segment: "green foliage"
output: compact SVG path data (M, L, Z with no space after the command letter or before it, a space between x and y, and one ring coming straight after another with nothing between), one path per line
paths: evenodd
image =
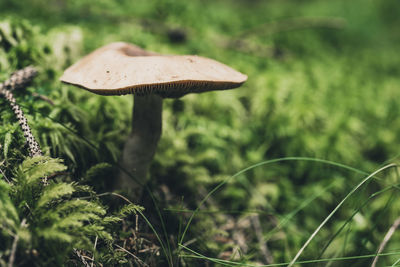
M56 1L34 0L29 2L4 0L0 2L0 14L8 16L0 24L0 79L4 79L18 67L33 64L41 69L40 75L26 91L16 92L17 101L21 104L46 155L63 159L71 175L59 176L47 189L40 186L41 174L50 175L64 164L44 157L29 167L20 165L26 152L21 131L6 103L0 99L0 166L4 180L14 179L14 186L2 181L1 204L4 208L0 262L7 262L16 232L21 238L18 251L22 256L23 246L31 248L29 258L34 259L33 247L55 262L64 262L71 254L63 254L60 259L53 259L57 247L44 247L42 240L68 244L69 253L76 244L91 251L95 235L103 239L98 257L105 265L126 262L125 253L108 249L107 240L125 240L129 230L111 234L125 216L141 210L132 204L108 213L95 197L96 192L108 191L116 173L124 138L130 130L131 97L99 97L70 86L61 85L57 79L64 68L89 51L109 42L123 40L166 54L197 54L217 59L247 74L249 79L242 88L232 91L186 96L182 99L164 101L163 134L151 171L150 188L160 203L168 236L179 241L190 210L195 209L206 194L237 171L261 161L291 156L322 158L372 172L384 163L397 161L400 130L398 43L398 3L383 0L373 1L294 1L196 1L127 1ZM251 169L233 179L209 198L195 218L182 242L203 255L250 263L265 262L250 218L253 211L258 214L264 238L275 262L289 262L316 228L363 177L359 172L302 158L304 160L286 160ZM354 193L319 233L303 254L304 259L327 258L374 254L399 211L396 205L398 176L388 170ZM146 193L144 201L150 220L158 231L162 228L150 198ZM187 38L181 43L172 42L170 31L181 28ZM188 265L200 265L205 259L185 258L179 259ZM355 266L370 265L370 259L356 259L348 263ZM387 251L398 247L397 232L388 244ZM394 264L396 255L379 259L381 264ZM174 255L183 255L177 244L171 244ZM32 93L47 96L53 104L36 97ZM33 214L44 220L42 224L32 220ZM315 18L313 27L304 18ZM340 266L344 261L334 261L332 265ZM339 20L339 26L329 27ZM30 220L27 227L22 219ZM82 229L79 235L73 228Z
M0 200L1 228L2 232L7 234L14 233L15 233L18 228L19 224L19 219L17 211L12 202L9 196L10 189L10 185L8 184L4 181L0 181Z
M16 264L30 262L40 266L47 266L62 265L71 257L74 250L82 250L93 251L95 239L98 239L98 247L96 247L96 253L111 260L114 253L112 247L114 226L130 215L141 209L138 205L125 205L116 215L109 215L105 207L97 200L91 197L87 200L80 197L92 193L89 188L82 187L74 183L57 182L51 181L49 186L43 186L40 178L54 175L66 169L61 160L41 156L27 159L17 168L13 177L14 184L9 184L4 181L0 181L0 208L1 241L0 250L5 252L2 257L8 258L12 252L11 247L12 242L18 236L17 260Z
M51 30L44 36L37 27L31 27L27 21L18 22L12 19L4 21L0 26L7 28L10 33L4 37L0 43L0 48L18 50L27 43L30 48L26 56L9 53L4 55L0 54L0 62L7 62L7 67L1 67L0 77L7 78L11 71L21 66L34 65L39 69L41 74L27 91L15 92L18 101L23 108L34 134L45 151L56 157L63 157L68 163L72 163L77 176L84 174L86 169L100 161L114 161L118 159L124 135L129 131L127 124L130 114L122 108L132 100L119 101L108 101L96 96L89 97L83 92L79 94L71 93L69 88L64 87L55 79L65 67L69 65L79 53L81 45L82 34L80 30L75 27L63 27ZM3 141L3 152L0 158L4 158L10 166L16 164L21 157L20 153L25 150L22 134L10 108L0 109L2 126L0 130L0 136ZM43 98L33 97L32 94L46 94L49 102L44 101ZM12 62L23 57L26 61L18 63L24 65L17 65ZM8 35L20 37L13 41L6 41ZM4 100L0 98L0 103L6 107ZM86 105L78 106L74 103L86 103ZM113 123L103 124L105 120Z
M37 39L36 38L38 29L31 27L27 21L19 22L14 19L10 20L3 20L0 24L0 70L14 70L31 64L37 60L39 60L41 56L40 46L36 44Z

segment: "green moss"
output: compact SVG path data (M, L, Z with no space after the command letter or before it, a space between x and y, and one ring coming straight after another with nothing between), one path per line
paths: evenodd
M247 74L250 79L237 90L186 96L179 101L165 100L163 117L163 135L152 167L149 185L165 218L164 224L169 236L174 240L171 244L174 260L183 253L177 243L188 218L188 210L195 209L203 197L217 185L241 169L262 161L289 156L320 158L352 166L370 173L387 162L397 162L400 131L398 31L396 13L400 6L393 3L354 1L182 1L101 1L95 4L91 1L51 1L37 0L26 2L0 1L0 13L4 19L0 23L0 80L5 80L13 70L30 64L39 67L40 74L26 91L16 92L17 101L22 106L35 135L46 155L63 159L70 175L57 178L57 186L73 188L79 184L92 186L98 193L107 192L118 170L117 166L124 140L129 131L132 97L102 97L62 84L57 80L63 70L84 54L108 42L125 41L165 54L197 54L217 59ZM262 230L275 262L289 262L311 233L348 192L362 179L361 175L342 168L311 161L290 160L254 168L231 180L205 202L201 212L197 214L183 241L196 240L189 247L207 256L225 257L238 243L222 244L214 239L221 231L227 239L234 240L235 230L226 230L226 221L236 222L251 210L261 215ZM399 212L395 203L398 179L395 172L387 171L357 192L337 213L305 251L304 259L373 254ZM31 193L29 204L51 196L52 204L71 213L71 221L64 222L68 227L54 229L41 236L50 240L64 240L72 251L76 237L65 229L84 227L82 245L93 244L93 233L105 231L102 236L120 241L130 237L129 230L136 222L127 219L128 230L113 232L109 229L91 228L80 219L79 210L70 198L75 194L50 195L39 189ZM6 102L0 98L0 165L2 179L11 179L27 154L21 132ZM76 260L72 254L55 255L53 248L42 246L35 224L22 229L20 207L22 200L16 202L11 193L3 193L4 203L12 204L4 217L8 224L18 227L24 246L39 250L47 259L30 257L39 265ZM235 259L250 263L265 262L252 227L248 224L245 228L249 247L247 252ZM109 265L133 260L115 249L102 251L98 258ZM162 224L150 197L145 194L143 202L150 221L161 234ZM0 264L7 261L13 239L3 228L0 245ZM169 31L179 29L186 36L182 43L171 42ZM106 198L100 207L110 206L110 212L119 212L120 202ZM166 264L164 257L144 258L149 263ZM379 259L381 264L391 265L397 259L393 256ZM185 257L180 260L189 264L200 264L204 259L193 260ZM393 237L386 250L396 249L398 243ZM90 219L99 221L105 214L96 212ZM172 207L180 207L187 212L164 211ZM151 233L147 224L140 220L143 231ZM50 99L52 104L32 94L37 93ZM4 183L4 192L11 192L13 187ZM355 260L350 264L363 266L366 262ZM307 24L307 18L314 18L315 25ZM344 23L334 27L332 21ZM325 253L320 249L329 243Z

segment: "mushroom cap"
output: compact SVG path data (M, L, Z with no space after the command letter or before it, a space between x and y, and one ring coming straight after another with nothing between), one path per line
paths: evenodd
M94 51L77 62L66 70L60 79L62 82L75 85L83 88L95 93L105 95L120 95L127 94L144 95L155 93L163 97L179 97L189 93L198 93L207 91L231 89L238 87L247 80L247 76L225 65L214 60L198 56L191 56L159 55L153 52L149 52L131 44L120 42L109 44Z

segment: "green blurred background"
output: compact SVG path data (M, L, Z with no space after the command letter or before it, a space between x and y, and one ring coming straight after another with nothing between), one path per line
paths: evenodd
M34 131L46 154L64 159L75 180L91 186L99 193L106 191L117 171L115 165L119 160L125 138L129 132L132 106L132 97L102 97L59 83L58 78L64 69L81 57L96 48L114 41L125 41L162 54L195 54L216 59L248 75L248 80L240 89L186 96L181 99L164 101L163 132L148 185L158 200L176 256L182 256L176 263L185 266L205 266L209 260L188 258L189 251L178 250L179 224L187 222L190 213L178 210L193 210L211 189L242 169L264 161L288 157L299 157L260 166L231 179L207 200L191 225L184 241L191 240L190 248L206 256L252 264L289 262L311 234L338 204L366 176L341 167L316 161L323 159L370 173L387 164L398 162L400 142L400 69L399 61L400 23L400 1L386 0L235 0L115 0L38 0L22 1L0 0L0 79L5 79L14 70L31 64L40 68L40 75L28 90L50 98L53 105L24 92L16 93ZM375 254L386 233L399 215L397 172L392 169L381 173L354 193L322 229L302 254L301 259L324 259ZM12 141L7 152L0 156L9 169L21 162L24 152L22 134L4 101L0 99L1 107L0 143L12 133ZM327 261L301 266L368 266L372 261L372 257ZM399 234L395 233L384 250L394 255L379 258L379 266L392 265L399 257ZM79 178L92 166L100 162L108 163L111 167L97 174L95 178L83 180ZM144 196L143 203L146 213L155 225L160 225L149 196ZM90 140L96 147L90 145L84 140Z

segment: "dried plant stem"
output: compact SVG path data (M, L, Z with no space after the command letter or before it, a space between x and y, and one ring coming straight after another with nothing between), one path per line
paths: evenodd
M30 66L29 66L19 70L18 70L11 74L9 79L0 84L0 88L12 91L13 90L23 88L27 86L33 79L37 74L37 73L36 69Z
M264 238L260 221L259 216L257 213L255 216L251 216L250 219L252 224L255 231L256 236L258 240L259 248L266 264L272 264L273 262L273 258L271 253L268 248L267 244Z
M83 265L83 266L87 267L91 267L87 261L86 260L84 255L82 255L81 251L74 248L74 250L73 248L74 252L81 261Z
M146 267L150 266L145 263L135 255L129 251L122 247L116 244L113 245L116 246L119 250L123 251L131 256L142 266L148 266Z
M37 72L33 67L27 67L17 71L12 74L9 79L0 84L0 96L4 97L9 103L12 109L18 120L29 148L29 154L31 157L43 155L39 145L33 135L29 126L26 118L23 112L20 107L17 103L11 91L20 88L27 86L32 80L36 76ZM43 183L47 185L47 178L43 178Z
M92 267L94 266L95 254L97 244L98 238L97 234L96 237L94 245L92 258L91 261L92 259L91 267Z
M43 154L42 153L38 143L36 141L27 122L27 120L18 104L16 104L16 101L11 92L0 87L0 95L1 95L8 101L18 120L24 134L24 136L28 145L29 149L29 153L31 157L35 156L39 156Z
M371 267L375 267L377 263L379 258L379 254L381 254L383 250L392 236L396 230L400 225L400 217L398 217L392 225L386 234L380 245L378 251L375 253L377 254L374 259L371 265Z
M17 249L17 244L19 240L19 235L15 235L14 240L12 246L12 250L8 265L8 267L13 267L14 265L16 249Z
M11 184L10 178L9 180L6 175L2 169L0 168L0 174L4 175L3 176L3 177L7 183ZM4 161L3 161L1 162L0 163L0 167L4 164Z
M12 108L16 116L23 131L27 143L29 147L29 152L31 157L35 156L42 155L39 145L32 134L29 126L27 120L18 104L16 104L16 101L11 91L17 89L22 88L28 85L32 80L36 76L37 72L34 68L29 66L23 69L17 71L12 74L9 79L0 84L0 95L4 97L8 101Z
M19 242L19 237L18 232L16 235L15 233L14 240L12 245L11 254L9 260L8 267L12 267L14 266L15 256L17 248L18 240ZM26 219L24 218L21 223L21 227L25 227L26 225Z

